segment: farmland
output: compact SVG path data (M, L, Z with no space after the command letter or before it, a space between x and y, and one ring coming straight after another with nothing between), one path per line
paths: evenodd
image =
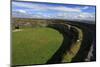
M84 62L85 59L91 60L91 61L95 60L95 57L91 58L87 58L87 56L90 51L89 52L93 39L94 41L93 36L95 36L95 25L93 24L89 24L77 22L67 21L63 20L59 20L39 19L28 19L30 18L24 19L18 18L14 18L14 23L12 23L12 65L23 65L40 64L52 64L57 63L74 62ZM92 32L91 30L92 28ZM90 33L91 31L91 35ZM91 57L90 55L89 57Z

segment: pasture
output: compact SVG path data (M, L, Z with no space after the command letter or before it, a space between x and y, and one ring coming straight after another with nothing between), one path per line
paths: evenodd
M63 37L62 34L55 30L50 28L42 27L36 27L34 28L23 28L19 31L17 31L13 32L15 30L12 30L12 63L14 65L20 65L35 64L45 64L47 61L48 60L52 57L52 55L56 54L55 53L60 47L63 41Z

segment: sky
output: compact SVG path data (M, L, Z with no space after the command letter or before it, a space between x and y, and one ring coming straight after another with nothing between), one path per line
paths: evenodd
M12 4L12 17L23 18L33 18L48 19L58 19L73 20L82 20L95 21L95 8L96 10L95 6L81 5L64 4L60 4L48 3L31 2L22 2L18 1L20 2L16 1L13 1Z

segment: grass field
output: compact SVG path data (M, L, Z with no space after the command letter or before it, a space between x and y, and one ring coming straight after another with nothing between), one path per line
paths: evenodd
M47 60L51 58L52 56L57 50L61 45L63 40L63 36L57 31L53 29L49 28L35 27L37 28L24 28L20 31L14 32L12 32L12 64L15 65L20 65L35 64L44 64L48 61Z

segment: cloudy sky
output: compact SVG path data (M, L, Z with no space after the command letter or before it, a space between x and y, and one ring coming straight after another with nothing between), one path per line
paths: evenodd
M12 15L13 17L24 18L36 18L51 19L59 19L74 20L86 20L95 21L95 6L86 6L78 5L64 4L57 4L45 3L31 2L17 2L13 1L12 4Z

